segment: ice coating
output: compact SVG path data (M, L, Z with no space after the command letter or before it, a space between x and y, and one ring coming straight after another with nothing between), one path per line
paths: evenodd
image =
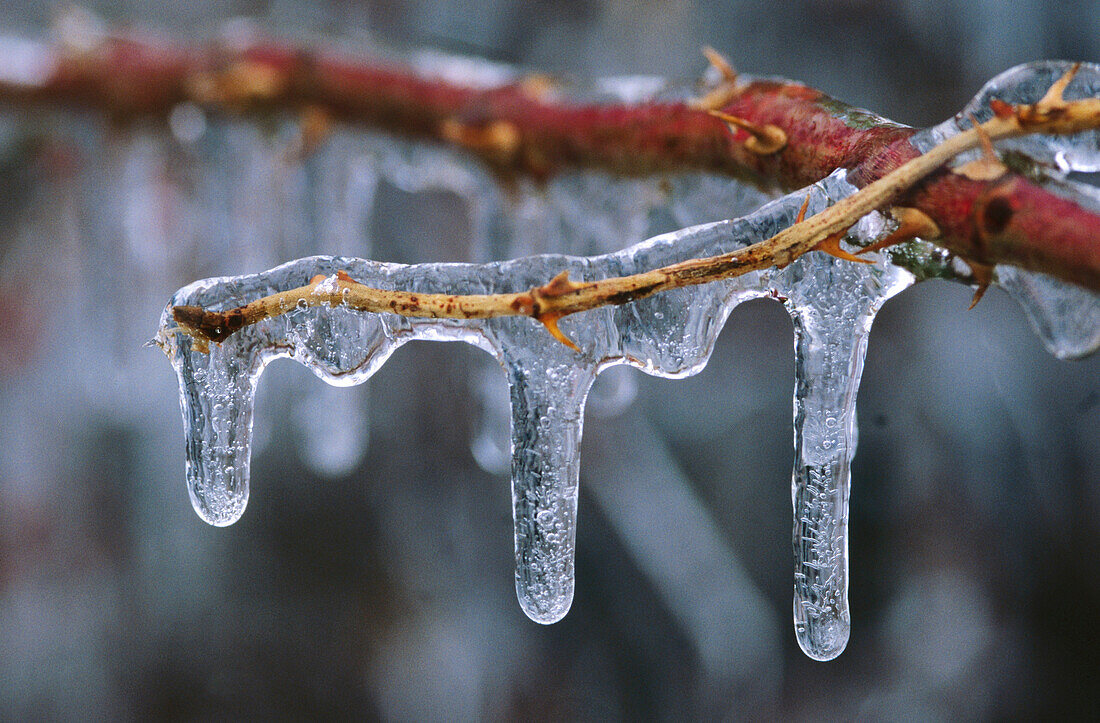
M517 258L543 250L578 255L609 253L634 245L657 233L751 213L771 198L753 187L708 174L687 174L663 179L663 183L627 178L610 179L604 174L588 170L556 177L537 185L521 178L512 196L512 206L502 215L494 184L489 191L481 187L472 197L471 214L485 231L474 235L474 260ZM480 466L490 473L501 473L509 469L508 435L503 398L498 387L486 378L499 374L491 360L485 360L474 373L474 388L480 399L478 431L471 441L471 451ZM634 396L634 377L612 370L597 377L588 405L594 413L613 416L622 412ZM470 187L470 181L463 179L455 186Z
M1100 295L1090 291L1045 275L1007 266L997 268L997 282L1023 309L1033 329L1050 352L1059 359L1072 359L1086 356L1100 347Z
M562 320L562 329L584 349L580 356L553 340L541 326L528 318L436 321L357 313L341 307L301 309L242 331L207 355L195 350L166 314L160 335L179 373L187 440L189 490L198 513L211 524L227 525L239 517L247 501L252 398L263 365L277 356L293 356L333 385L365 382L399 344L415 339L467 341L490 353L483 369L507 378L512 420L510 445L495 414L488 414L475 442L479 464L502 471L511 455L517 594L524 611L537 622L554 622L567 612L572 599L580 441L586 395L599 369L626 363L658 376L683 376L700 371L730 310L742 300L765 295L785 298L796 328L795 461L792 483L796 564L794 615L798 642L811 658L825 661L841 653L849 637L847 531L850 467L856 444L855 401L870 325L881 303L913 281L909 274L882 261L869 268L811 252L782 271L759 272L736 280L668 292L632 304L582 313ZM522 179L505 195L488 172L459 153L363 132L308 162L327 172L341 168L340 155L355 158L350 179L320 182L348 188L342 217L349 227L368 227L374 189L379 177L405 190L445 189L466 201L473 236L468 258L481 262L530 255L507 263L398 265L347 257L308 257L261 274L201 281L177 292L171 303L226 308L342 270L368 285L430 292L475 293L518 291L542 284L567 267L576 280L639 272L687 258L723 253L766 238L790 224L807 191L800 191L753 212L768 196L728 180L699 174L647 180L610 178L591 170L563 174L538 187ZM1001 267L999 280L1022 305L1050 350L1062 357L1086 354L1100 344L1100 306L1096 295L1034 274ZM1063 139L1019 139L1010 147L1037 160L1051 176L1097 167L1093 134ZM1065 66L1038 64L1000 75L996 96L1010 101L1031 102ZM840 172L811 189L810 213L854 191ZM300 418L303 431L339 397L320 387ZM1096 67L1086 66L1067 94L1093 92ZM953 121L917 135L918 146L959 131ZM872 215L851 232L861 242L872 238L882 222ZM369 246L342 246L349 233L333 228L331 246L369 254ZM241 261L256 264L243 250L262 246L241 239ZM640 242L646 235L681 226L693 227ZM530 256L546 250L594 257ZM704 223L746 213L734 222Z
M1033 329L1050 352L1061 359L1082 357L1100 348L1100 295L1044 275L1006 266L998 266L997 281L1023 309ZM1092 130L1068 136L1032 135L998 142L996 148L1010 166L1022 167L1033 175L1050 177L1051 189L1087 207L1100 211L1100 195L1094 187L1064 180L1070 172L1093 173L1100 171L1100 131ZM1013 67L990 80L958 115L913 137L915 147L925 150L969 127L971 114L981 123L993 116L989 101L995 98L1011 104L1034 104L1074 64L1064 61L1041 61ZM1100 64L1083 63L1063 94L1068 100L1100 96ZM978 151L971 151L955 160L960 164L977 157Z
M997 99L1010 104L1032 104L1040 100L1050 87L1075 64L1067 61L1046 60L1020 65L1007 70L988 81L958 114L938 125L921 131L913 137L913 143L924 152L943 140L971 127L970 115L982 123L993 116L990 100ZM1068 136L1031 135L997 142L998 151L1019 153L1051 171L1100 171L1100 130L1091 130ZM1067 100L1100 96L1100 64L1082 62L1078 71L1063 93ZM959 156L956 165L979 156L980 149Z

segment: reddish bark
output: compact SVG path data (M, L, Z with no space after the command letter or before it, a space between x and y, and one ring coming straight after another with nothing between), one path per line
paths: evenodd
M394 63L266 42L234 51L220 46L180 46L132 37L112 37L92 52L76 55L55 51L53 72L34 86L0 82L0 99L23 102L54 102L90 105L120 118L136 115L165 115L179 102L192 101L233 112L287 110L315 107L346 121L465 146L503 172L547 176L569 166L590 166L630 175L683 170L702 170L752 178L760 183L791 190L821 179L837 168L851 168L850 180L862 187L919 153L908 141L915 131L847 106L799 83L749 82L720 109L758 125L774 124L787 134L787 144L778 154L758 155L745 148L746 135L684 102L646 102L635 104L581 104L547 89L544 81L530 78L492 89L470 87L420 75ZM946 171L929 178L898 202L924 210L945 234L939 243L962 257L985 263L1005 263L1042 271L1100 291L1100 217L1014 173L992 182L973 181Z

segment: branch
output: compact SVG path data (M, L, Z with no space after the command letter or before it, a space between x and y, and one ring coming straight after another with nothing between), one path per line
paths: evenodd
M991 141L1035 133L1069 134L1100 127L1100 97L1067 102L1061 94L1077 69L1075 65L1036 105L997 106L993 118L945 141L814 216L803 221L804 206L798 222L766 240L728 254L685 261L638 274L580 283L569 280L567 271L529 292L486 295L428 294L377 289L359 283L342 273L335 279L317 276L306 286L274 294L229 311L215 312L192 306L173 307L173 316L182 331L201 341L222 341L240 328L303 306L340 305L361 311L394 313L405 316L436 318L482 318L525 315L542 322L557 339L576 350L576 346L558 329L557 322L564 316L602 306L626 303L666 290L707 283L777 266L782 267L815 247L858 261L833 245L863 216L893 201L900 194L962 152L984 145L988 156L958 169L959 176L995 180L1008 171L992 154ZM873 246L877 247L909 239L895 233Z
M869 185L921 154L909 141L916 131L848 106L802 84L762 80L743 82L725 65L723 82L701 102L662 100L604 104L571 100L566 90L545 76L515 74L493 87L473 86L390 61L267 41L184 46L133 34L105 37L91 47L48 46L9 39L0 45L0 102L80 104L95 107L121 121L138 116L167 116L178 103L193 102L211 111L235 113L307 112L464 147L504 174L529 174L543 178L570 167L582 166L635 175L694 170L726 174L791 191L822 179L838 168L850 169L849 178L858 188ZM969 178L942 170L897 201L925 213L943 233L935 242L961 257L982 265L1009 264L1049 274L1100 292L1100 216L1010 171L995 178ZM741 122L735 133L704 110L717 110ZM785 142L773 153L763 141L777 130Z

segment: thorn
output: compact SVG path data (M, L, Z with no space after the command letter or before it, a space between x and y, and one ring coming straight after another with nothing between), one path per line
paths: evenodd
M473 151L485 154L500 162L507 162L513 160L520 149L522 142L521 132L515 124L509 121L498 120L485 125L468 125L454 118L447 118L440 123L438 131L443 139Z
M992 141L984 128L972 113L967 115L971 121L974 128L977 131L981 145L984 158L993 160L999 162L999 158L996 154L993 148Z
M523 76L519 82L519 89L526 97L537 102L551 101L560 84L553 76L541 73L533 73Z
M745 147L751 152L761 155L768 155L778 152L787 144L787 137L785 132L777 126L770 124L760 126L738 117L713 109L707 109L708 113L734 127L742 129L749 133L751 137L745 142Z
M558 320L566 315L560 312L552 312L538 315L536 319L543 324L554 338L566 346L579 353L582 352L580 348L559 329L558 324Z
M717 109L726 105L732 101L741 92L739 86L728 84L723 84L700 98L696 98L689 101L689 106L696 109L706 111Z
M915 208L894 206L891 210L891 214L898 223L897 228L889 234L856 252L857 255L881 250L897 244L907 242L916 238L935 239L940 237L941 231L932 219L922 212Z
M978 134L982 149L982 157L964 164L958 168L952 169L954 173L976 181L988 181L997 179L1004 175L1009 169L1002 163L994 150L991 139L985 129L972 114L968 114L974 128Z
M710 46L702 46L702 52L712 67L714 67L721 75L725 81L732 84L736 82L738 75L736 71L725 56Z
M967 310L972 310L979 302L992 282L993 278L993 266L991 265L969 260L965 260L971 269L972 281L977 284L977 288L970 304Z
M1061 116L1069 104L1064 98L1064 91L1079 69L1081 63L1075 63L1070 69L1054 82L1041 99L1033 105L1024 105L1016 109L1016 118L1021 128L1054 120Z
M333 122L329 114L322 106L310 105L302 109L299 118L298 136L296 140L287 151L285 161L290 162L299 162L307 158L317 151L333 133Z
M841 248L840 243L841 239L846 235L848 229L846 229L827 236L810 250L821 251L839 259L860 263L870 264L875 263L869 259L858 257Z
M737 71L729 63L724 55L708 45L703 45L703 52L708 62L722 77L717 86L701 98L696 98L690 101L691 107L703 110L709 110L722 107L735 98L740 91L737 85Z
M579 286L569 279L569 270L564 270L553 278L549 282L539 289L541 296L555 296L563 294L573 290Z
M1080 68L1081 63L1077 62L1052 85L1036 105L1038 109L1047 110L1065 107L1066 102L1063 96L1065 89L1075 76Z
M533 299L532 316L544 325L552 336L560 342L577 352L582 350L560 330L557 323L560 318L567 316L570 312L554 311L537 312L539 307L538 300L559 297L583 287L585 284L577 284L569 279L569 273L568 269L558 274L545 284L531 290L530 295Z
M796 224L804 221L809 202L811 197L809 192L806 197L801 206L796 218Z
M722 79L720 83L702 97L691 100L690 105L695 108L702 110L718 109L726 105L736 97L740 91L737 82L737 72L723 55L709 46L704 46L701 50L712 67L716 68Z
M1006 173L1008 169L1005 165L998 160L994 161L985 158L981 158L967 163L951 170L953 173L975 181L990 181L998 179Z
M348 283L361 284L361 282L359 282L353 278L343 270L339 270L337 273L337 277L339 281L343 281Z
M545 284L539 287L533 288L530 293L534 298L546 298L559 297L581 288L586 284L579 284L572 281L569 277L569 271L565 270L558 274Z

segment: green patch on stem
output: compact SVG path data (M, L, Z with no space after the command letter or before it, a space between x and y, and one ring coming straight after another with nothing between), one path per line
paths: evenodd
M892 264L902 267L913 274L918 282L931 279L939 279L969 283L968 279L957 273L953 265L951 254L929 242L918 239L897 245L886 250Z
M888 127L905 128L906 126L889 120L863 109L855 107L831 98L823 97L817 101L818 106L827 111L834 117L842 121L850 128L857 130L868 130L881 127Z
M1051 165L1041 162L1022 152L1014 150L998 150L999 158L1010 170L1019 174L1036 183L1041 184L1050 180L1050 172L1054 169Z

